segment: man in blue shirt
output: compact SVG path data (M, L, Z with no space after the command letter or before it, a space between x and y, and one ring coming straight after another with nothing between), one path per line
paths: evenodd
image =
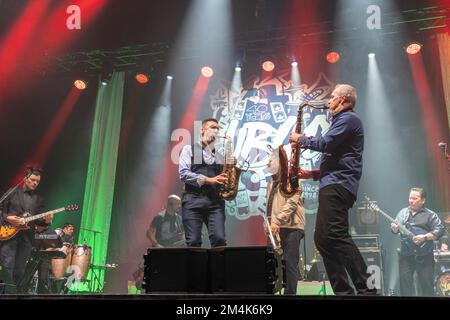
M212 247L222 246L226 246L225 231L225 201L219 197L219 187L227 181L227 175L223 171L223 162L217 154L214 147L219 127L218 123L216 119L207 119L202 122L201 135L201 139L193 144L184 146L180 154L179 169L179 174L180 178L185 184L185 191L182 197L182 218L187 247L200 247L202 243L201 231L204 222L208 229L210 242Z
M301 134L292 133L289 140L292 143L300 143L302 147L317 151L322 152L319 183L319 206L317 214L314 238L315 244L321 255L333 290L336 295L351 295L355 293L349 282L347 274L349 275L358 294L376 294L376 288L368 288L368 278L367 267L358 249L349 234L348 211L353 205L356 200L358 187L362 172L362 157L364 142L364 134L362 122L353 110L356 103L356 89L348 84L340 84L335 87L328 102L328 107L333 117L330 128L323 136L315 137L307 137Z

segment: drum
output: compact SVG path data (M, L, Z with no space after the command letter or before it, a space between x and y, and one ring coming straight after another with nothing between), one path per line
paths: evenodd
M65 277L67 273L67 269L70 265L71 264L72 252L72 245L68 243L64 243L63 247L57 250L63 252L66 254L66 258L55 258L51 260L51 264L52 272L55 278L61 278Z
M71 261L72 271L75 275L77 279L81 281L85 280L88 273L91 261L91 247L86 245L75 245L72 252L72 259Z
M450 271L448 271L441 273L438 277L436 283L436 293L440 296L450 296Z

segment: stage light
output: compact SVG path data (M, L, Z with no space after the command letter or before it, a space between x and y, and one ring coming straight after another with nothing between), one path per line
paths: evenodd
M298 62L296 61L292 61L291 64L292 67L297 67L298 66Z
M370 58L374 58L375 57L375 53L369 53L368 56Z
M149 82L149 76L147 74L141 73L137 73L135 76L136 81L141 84L145 84Z
M87 87L87 82L83 80L79 79L78 79L74 81L74 86L79 90L85 90Z
M340 56L338 52L332 51L333 52L329 52L326 56L326 59L328 63L332 64L338 62L340 60Z
M241 70L242 70L240 66L236 66L235 69L236 72L241 72Z
M169 75L168 74L166 78L169 80L172 80L173 78L173 76Z
M414 42L412 43L411 43L406 47L406 51L407 53L412 55L413 54L417 54L421 49L422 45L418 43Z
M202 75L207 78L209 78L213 76L214 72L212 68L208 66L204 66L201 70Z
M262 63L262 69L267 72L269 72L273 71L275 67L275 63L274 62L270 60L267 60Z

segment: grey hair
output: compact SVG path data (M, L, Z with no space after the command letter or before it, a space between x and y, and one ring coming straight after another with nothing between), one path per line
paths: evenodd
M178 195L174 194L172 194L168 196L168 200L173 199L180 200L181 202L181 199Z
M351 107L355 107L356 103L357 95L356 89L352 86L348 84L337 84L334 90L338 92L340 96L346 96L347 98L347 102L348 102L353 106Z

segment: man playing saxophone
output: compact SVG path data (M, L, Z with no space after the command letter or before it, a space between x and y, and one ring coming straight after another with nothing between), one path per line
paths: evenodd
M348 217L350 209L356 200L359 183L362 173L364 138L364 133L362 121L354 111L357 95L356 90L353 86L346 84L340 84L335 87L327 103L333 118L329 129L324 135L317 137L307 137L300 133L291 133L289 141L311 150L322 152L320 168L319 189L319 203L315 226L314 241L322 257L333 290L336 295L354 295L356 290L356 294L369 295L376 294L376 288L370 285L368 280L370 276L367 272L367 266L358 248L353 241L348 231L349 227ZM349 276L353 284L354 288L350 285Z
M270 219L270 227L275 239L279 239L280 243L276 243L277 247L281 245L283 260L285 260L286 266L285 272L286 286L283 294L295 295L297 292L297 285L299 277L300 244L303 237L304 239L305 217L301 187L301 185L297 192L290 197L284 197L279 188L280 182L279 175L279 162L278 149L276 149L270 157L268 165L268 170L272 175L272 180L268 182L266 198L267 215ZM308 171L300 169L298 178L303 179L318 178L319 170Z
M223 161L220 156L216 154L215 145L215 141L217 137L219 126L216 119L211 118L202 121L201 135L200 140L192 145L185 145L180 153L179 170L180 179L185 183L185 190L182 196L182 218L183 226L185 231L186 243L188 247L200 247L202 244L201 232L203 223L207 226L211 247L226 246L225 229L225 202L220 196L220 186L224 185L227 181L227 175L223 170ZM234 164L237 160L231 156L231 160Z

